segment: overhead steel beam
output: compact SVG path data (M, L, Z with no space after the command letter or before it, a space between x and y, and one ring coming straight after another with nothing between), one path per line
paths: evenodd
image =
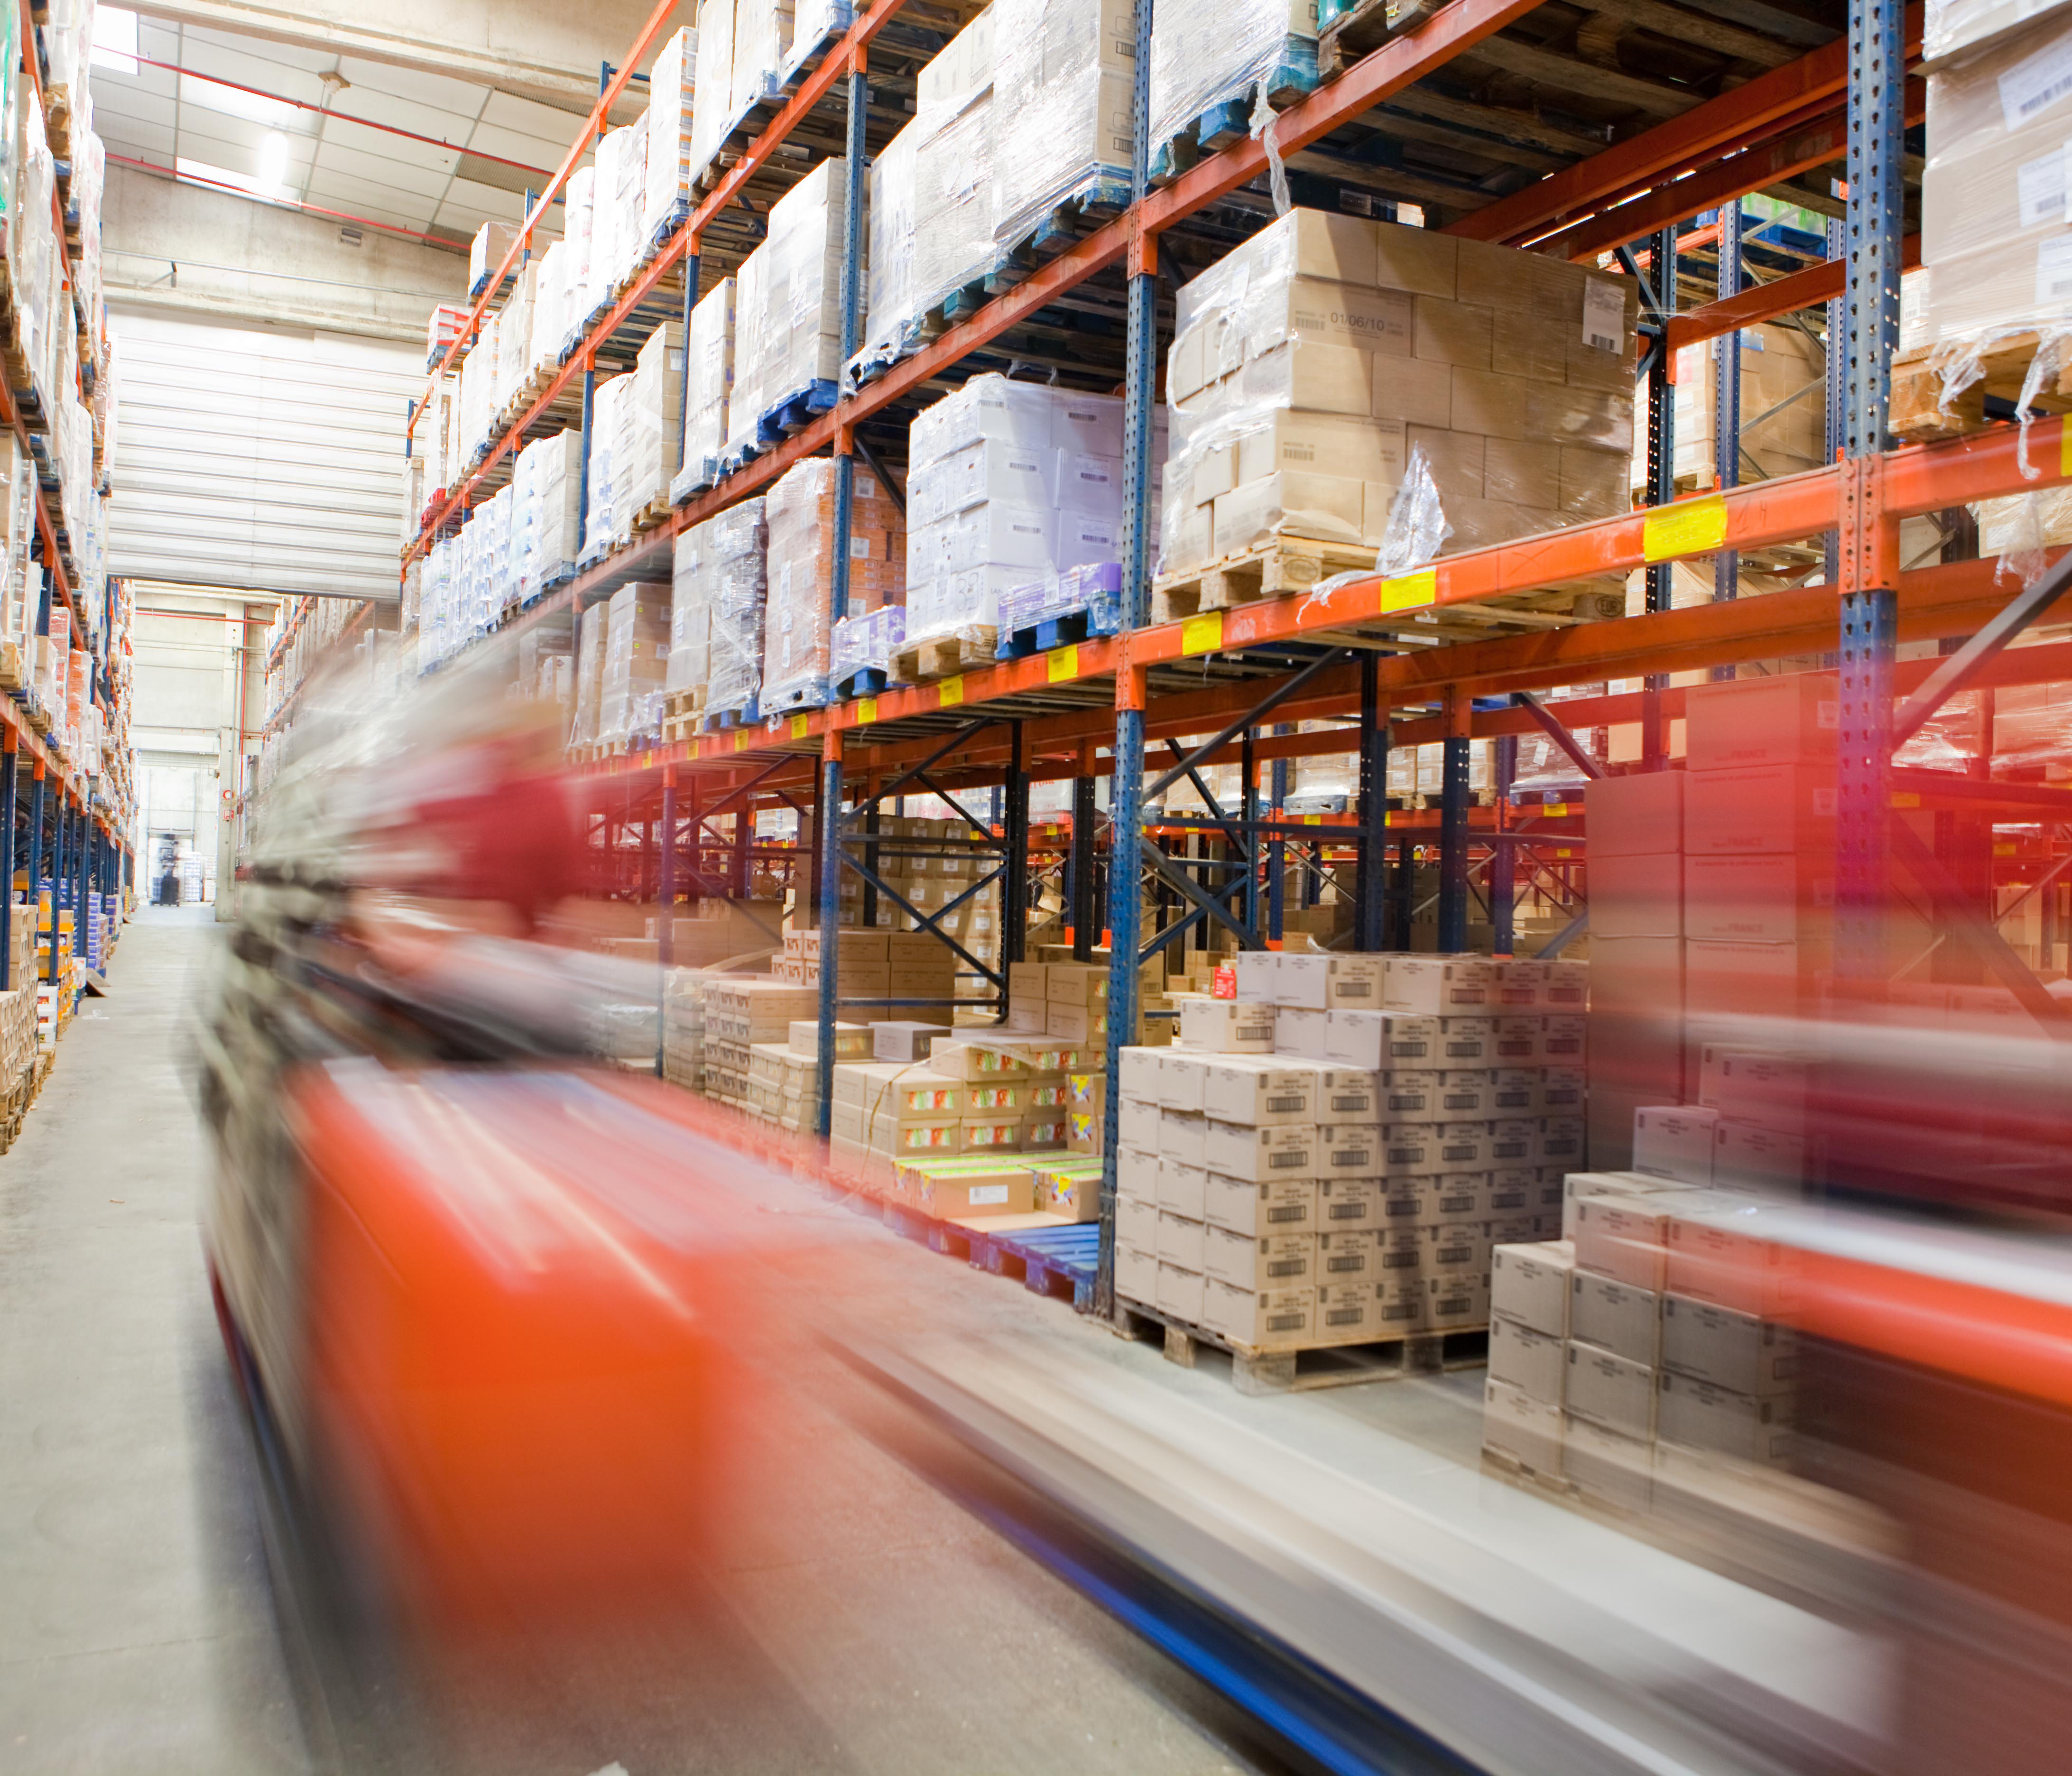
M1846 260L1832 259L1744 290L1740 295L1712 302L1674 316L1668 323L1667 335L1671 351L1827 302L1844 293L1846 274ZM1920 236L1906 235L1901 243L1902 269L1917 269L1920 262Z

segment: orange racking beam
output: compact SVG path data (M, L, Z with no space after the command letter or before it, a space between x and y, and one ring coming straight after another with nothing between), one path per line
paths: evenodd
M562 188L607 118L609 110L631 77L637 65L674 10L676 0L659 0L623 64L602 90L585 125L544 191L539 193L502 261L471 309L467 321L428 377L426 396L413 408L406 428L406 438L413 435L416 421L436 392L438 378L450 368L464 342L470 341L507 276L528 247L536 224ZM25 23L28 0L23 0Z
M1667 325L1668 348L1672 353L1681 347L1840 298L1844 288L1847 262L1832 258L1752 288L1736 295L1671 316ZM1904 236L1901 245L1902 270L1917 269L1920 262L1921 236L1916 234Z
M1683 218L1722 205L1816 166L1840 160L1847 153L1847 110L1838 107L1810 121L1748 146L1741 152L1706 166L1533 242L1533 249L1583 263L1618 245L1640 238ZM1911 77L1906 83L1905 121L1910 126L1921 122L1926 113L1926 83Z
M1797 60L1770 71L1683 114L1458 220L1445 231L1481 240L1518 244L1625 200L1716 160L1734 143L1823 109L1847 92L1848 66L1847 37L1839 36ZM1918 0L1906 10L1903 46L1910 60L1919 57L1924 11ZM1708 207L1692 204L1684 214Z

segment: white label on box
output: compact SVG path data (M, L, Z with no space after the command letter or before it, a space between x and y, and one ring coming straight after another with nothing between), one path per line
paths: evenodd
M1583 307L1582 342L1588 347L1616 353L1622 351L1624 315L1624 294L1619 285L1591 278L1585 282Z
M967 1200L973 1206L1004 1204L1009 1200L1009 1186L1003 1184L973 1186L968 1188Z
M2016 171L2016 185L2021 227L2026 228L2065 218L2066 209L2066 149L2062 146L2058 149L2022 164Z
M2048 304L2072 297L2072 236L2058 236L2038 242L2034 299L2040 304Z
M2072 39L2061 35L2001 75L1997 83L2006 125L2009 130L2016 130L2072 93Z

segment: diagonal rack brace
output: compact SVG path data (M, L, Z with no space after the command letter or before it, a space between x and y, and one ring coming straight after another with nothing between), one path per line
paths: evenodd
M1943 660L1926 680L1893 714L1892 746L1895 751L1918 731L1950 698L1971 684L1983 674L1991 662L2019 633L2044 615L2072 585L2072 554L2068 554L2013 598L1955 653Z
M1269 712L1299 693L1302 688L1328 667L1358 656L1352 652L1334 649L1326 651L1296 675L1281 682L1264 701L1233 720L1207 742L1194 748L1179 763L1145 787L1143 800L1146 804L1155 804L1165 791L1195 766L1209 758L1246 728L1258 726Z
M1531 692L1513 693L1514 705L1524 709L1590 780L1601 779L1605 774L1601 767L1594 760L1572 734Z
M1216 919L1248 950L1264 947L1256 933L1247 929L1228 910L1224 902L1244 884L1244 876L1236 874L1214 894L1200 886L1186 871L1176 866L1146 836L1140 835L1140 853L1163 880L1182 893L1198 910L1185 923L1202 915ZM1153 944L1146 955L1153 954L1185 924L1161 934L1161 942Z
M1003 874L1005 865L998 866L976 881L955 899L931 915L916 907L861 860L850 853L845 845L842 861L878 893L886 897L916 922L919 928L932 933L995 987L1005 991L1005 976L977 959L940 927L939 921Z

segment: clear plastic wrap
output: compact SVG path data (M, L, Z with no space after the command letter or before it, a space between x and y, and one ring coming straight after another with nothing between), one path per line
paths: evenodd
M735 30L735 0L704 0L697 11L696 77L691 163L694 178L711 164L737 117L731 91Z
M631 377L622 376L597 383L594 390L591 407L593 438L590 465L588 508L581 558L588 561L609 551L623 528L616 508L617 475L620 453L621 408L631 387Z
M736 282L730 277L706 294L693 308L684 367L686 421L681 469L672 491L679 498L706 488L717 480L719 460L726 443L729 413L734 386Z
M765 409L762 376L769 356L763 339L777 325L769 312L767 272L771 262L768 239L743 261L736 278L733 352L733 374L726 417L722 457L734 458L757 441L759 417Z
M1624 510L1632 441L1634 305L1622 284L1547 258L1359 218L1294 210L1180 290L1168 372L1171 436L1161 509L1161 572L1186 573L1286 536L1379 548L1414 449L1420 453L1456 551Z
M2049 343L2072 332L2072 248L2064 143L2072 134L2072 87L2062 76L2072 54L2072 14L2059 9L1942 66L1928 78L1927 157L1922 185L1922 259L1926 273L1926 329L1946 405L1984 376L1984 356L1998 343L2035 331Z
M572 742L578 746L594 744L598 738L610 612L609 602L601 602L583 610L579 619L579 642L576 667L576 695Z
M539 277L539 261L529 259L517 272L500 318L496 383L492 403L494 413L500 420L512 405L531 369L530 352Z
M830 394L841 368L841 262L845 244L846 162L838 158L822 162L771 208L767 237L742 265L736 314L736 401L729 421L730 451L755 439L761 419L776 407L819 390Z
M998 248L1011 250L1026 242L1046 214L1070 199L1127 203L1133 146L1130 116L1135 39L1128 0L995 0L992 8L995 52L994 238Z
M556 356L565 355L582 338L590 312L590 265L593 246L596 171L593 165L576 168L566 182L564 192L564 224L562 245L565 253L562 327Z
M710 660L706 706L709 712L732 712L746 720L755 717L760 689L767 588L767 528L764 500L758 498L742 502L699 527L699 571L708 593Z
M739 117L751 104L780 94L791 48L793 8L789 0L735 0L730 105L734 116Z
M710 664L710 593L703 573L701 556L704 525L681 532L676 541L672 553L670 648L664 688L670 693L688 692L708 684Z
M618 500L623 504L626 525L644 507L666 495L680 462L684 364L683 323L673 319L657 329L639 353L623 415L630 445L618 475Z
M650 66L643 195L639 229L647 242L656 244L689 214L695 188L693 94L697 64L697 31L688 26L679 29L664 43Z
M787 34L788 47L784 64L787 79L801 67L805 60L832 37L849 29L854 15L852 0L796 0Z
M1161 150L1215 106L1235 105L1250 118L1260 99L1305 92L1317 84L1318 9L1313 0L1167 0L1157 15L1152 39L1149 93L1150 140L1156 165Z
M858 355L845 371L846 386L853 389L865 368L878 369L898 361L917 345L921 312L916 302L916 159L923 127L919 118L903 127L873 162L868 171L869 231L865 310Z
M635 582L618 588L610 599L599 695L598 738L600 742L617 741L655 732L659 724L659 698L665 683L671 629L671 587L668 582Z
M901 605L890 604L879 610L847 617L835 625L830 644L830 675L838 686L866 668L889 674L891 655L906 639L906 609Z
M761 709L767 715L789 708L819 706L829 700L831 667L828 604L835 538L835 464L817 457L798 462L775 483L767 498L767 598ZM861 472L853 476L850 547L849 610L861 615L896 598L905 571L903 520L874 475Z
M629 125L608 132L596 145L592 241L586 294L588 314L609 305L617 288L637 269L645 256L646 240L642 227L646 182L646 118L644 115Z

